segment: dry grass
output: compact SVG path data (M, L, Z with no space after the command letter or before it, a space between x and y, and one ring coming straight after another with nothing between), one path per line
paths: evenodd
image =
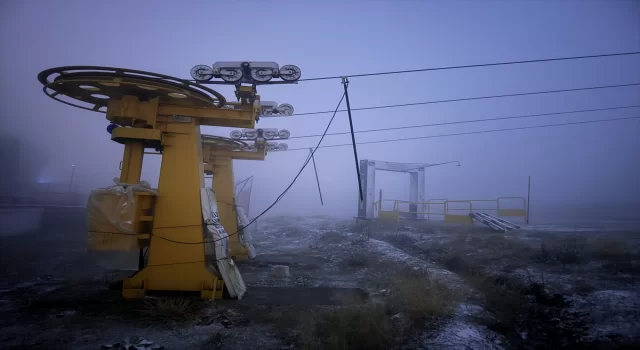
M371 256L361 252L357 252L351 254L344 259L340 263L340 267L346 269L357 269L367 267L373 262Z
M367 267L372 289L380 292L366 304L342 306L322 307L269 307L254 313L253 317L259 322L270 323L285 343L292 344L304 349L392 349L411 342L414 336L425 330L435 328L441 319L451 316L458 303L457 294L445 285L434 280L424 271L412 269L403 264L385 260L380 261L363 253L356 253L342 261L344 267Z
M195 319L199 311L196 303L191 298L183 297L175 297L171 298L146 299L140 311L140 312L143 317L154 323L186 322Z
M365 306L356 306L318 311L312 318L307 318L302 326L301 337L302 347L306 349L388 349L393 347L396 333L391 318L382 306L369 305Z
M637 251L634 251L634 247L627 242L621 239L611 238L595 238L589 239L585 251L585 253L595 259L608 260L620 260L633 259L633 255L637 260Z
M446 285L428 277L413 272L410 274L400 276L391 284L390 291L386 299L387 306L392 313L401 314L408 326L417 327L421 328L425 327L425 322L432 321L451 316L455 308L459 302L459 295Z
M545 263L559 263L565 266L569 264L578 264L586 261L585 249L586 245L586 239L575 237L550 237L543 240L540 246L540 250L536 257L537 261Z
M558 294L551 294L545 290L544 286L532 281L523 281L517 278L489 273L470 256L455 255L444 260L444 264L451 270L456 272L466 280L468 284L482 295L484 309L492 316L488 325L495 331L508 336L515 348L526 346L557 348L558 349L581 345L581 339L586 333L584 315L569 311L569 305L565 298ZM527 334L526 340L521 337L522 332Z
M395 348L409 342L412 336L424 330L436 327L439 320L451 316L458 303L457 294L445 285L430 278L421 271L417 271L389 262L380 262L372 265L383 270L388 278L378 279L378 287L386 291L378 302L373 302L363 306L353 306L327 310L315 314L303 323L301 338L303 347L309 349L384 349Z
M562 264L563 267L572 264L580 264L587 263L591 261L599 261L603 262L603 268L612 273L640 274L640 257L632 244L621 239L603 237L589 238L577 236L546 236L542 241L539 252L536 256L537 261L549 264L556 263Z
M385 235L381 238L407 251L418 246L424 254L461 276L482 298L482 304L490 317L484 320L491 329L506 336L511 348L551 348L556 349L585 347L588 317L582 313L573 311L567 299L546 289L544 279L537 283L518 274L509 274L537 262L547 265L581 265L572 267L577 271L603 266L599 272L633 281L640 275L640 256L637 236L623 237L598 237L567 233L536 235L540 240L540 249L530 240L534 235L528 235L529 240L522 240L515 234L499 234L492 232L473 232L455 231L436 240L431 239L412 245L407 239ZM585 279L575 285L575 292L586 294L593 292L596 288ZM551 269L557 271L554 266L543 266L536 264L539 270ZM521 338L526 333L526 339ZM591 262L596 264L585 265Z
M321 236L320 235L319 242L320 242L324 244L334 244L343 243L345 239L345 235L337 231L332 230L325 233Z
M229 336L228 334L220 333L217 332L212 334L201 344L201 349L219 349L223 348L224 345L226 340L228 340Z

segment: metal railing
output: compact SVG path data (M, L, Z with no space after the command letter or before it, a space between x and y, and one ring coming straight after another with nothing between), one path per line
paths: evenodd
M377 212L378 213L374 213L374 216L382 220L398 220L400 215L398 208L398 201L390 199L383 199L375 202L374 207ZM393 206L392 210L383 210L382 206L383 202L393 202Z
M385 220L391 219L398 220L404 216L413 216L413 214L418 214L424 216L427 220L431 220L432 216L437 217L443 217L445 222L470 224L472 221L470 214L474 212L488 212L492 215L514 217L522 217L526 222L527 216L527 205L525 197L500 197L496 199L457 200L439 199L430 199L425 202L417 202L389 199L384 199L376 201L374 206L377 211L377 218ZM521 205L515 208L507 206L504 202L514 200L521 201ZM391 210L383 210L382 206L383 202L392 202L393 206ZM409 205L408 210L401 210L401 205ZM434 208L442 208L442 212L434 212ZM415 204L415 211L410 207ZM463 204L463 208L459 207Z

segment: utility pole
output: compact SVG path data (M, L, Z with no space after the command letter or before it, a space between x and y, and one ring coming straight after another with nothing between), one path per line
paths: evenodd
M526 216L526 222L527 226L529 224L530 212L530 201L531 183L531 177L529 174L528 181L528 191L527 202L527 206L526 211L527 209Z
M73 181L74 177L75 165L72 165L72 168L70 182L70 187L69 191L72 192L73 192Z
M347 105L347 109L349 120L351 137L352 141L354 155L359 188L360 202L364 201L362 185L361 176L359 166L359 161L357 151L355 138L354 133L350 103L348 92L348 83L349 85L348 77L344 76L346 77L341 77L344 88L344 92L345 100Z

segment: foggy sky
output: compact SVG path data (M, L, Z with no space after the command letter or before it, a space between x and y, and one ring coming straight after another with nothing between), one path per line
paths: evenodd
M308 1L161 2L143 1L4 1L0 3L0 40L2 83L0 127L41 147L40 178L56 182L68 182L72 164L76 168L75 181L84 189L107 186L118 176L123 146L110 141L105 115L73 108L45 97L35 75L43 69L66 65L102 65L150 71L188 79L192 65L235 60L269 61L300 66L304 78L384 71L634 51L640 51L640 1L374 1ZM639 201L640 119L614 122L365 145L358 146L359 158L398 162L435 163L457 160L463 165L427 168L426 198L477 199L527 195L527 176L532 175L532 200L560 202ZM349 88L352 108L436 100L640 82L640 56L619 57L359 78L352 78ZM355 130L640 104L640 87L620 88L353 112ZM345 147L321 149L315 154L326 206L321 208L311 165L272 213L356 215L358 196L352 149ZM308 151L269 153L265 161L234 161L236 181L254 175L252 216L267 207L291 181L307 157ZM356 134L357 142L640 115L640 109L622 110ZM259 88L263 100L292 104L299 113L334 109L344 90L339 80L330 80ZM331 114L262 119L258 127L286 128L295 136L323 133ZM383 189L385 198L409 199L409 175L377 172L376 189ZM142 178L156 185L161 161L158 156L146 156ZM347 113L339 113L329 132L348 131ZM289 148L314 147L319 138L289 139ZM350 135L325 137L323 145L350 143ZM227 136L232 129L204 127L202 132ZM226 87L219 90L232 100L232 90Z

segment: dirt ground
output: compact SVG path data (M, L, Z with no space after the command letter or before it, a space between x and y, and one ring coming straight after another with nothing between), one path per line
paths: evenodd
M638 348L640 344L640 293L636 284L640 275L640 232L548 232L524 230L503 234L480 227L452 226L434 222L370 225L368 232L352 222L323 217L282 217L260 220L252 237L259 256L253 261L238 263L249 292L243 299L206 302L187 296L151 298L141 301L122 301L118 281L135 272L122 269L135 263L135 257L113 256L112 270L85 251L86 237L84 211L74 207L46 211L40 230L17 235L0 234L0 348L94 349L124 341L141 344L139 348L192 349L353 349L425 348L434 349ZM290 277L273 273L275 265L289 266Z

